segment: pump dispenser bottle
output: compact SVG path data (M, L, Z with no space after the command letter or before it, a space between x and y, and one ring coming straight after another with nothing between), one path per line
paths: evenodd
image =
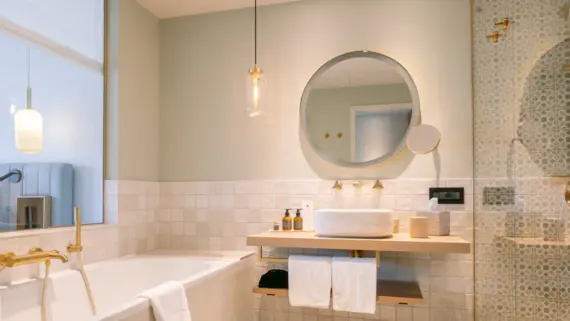
M296 213L296 217L294 219L294 230L297 231L302 231L303 229L303 219L301 216L301 209L297 209Z
M282 220L282 227L283 231L291 231L293 226L292 227L293 220L290 215L289 211L293 209L286 209L285 215Z

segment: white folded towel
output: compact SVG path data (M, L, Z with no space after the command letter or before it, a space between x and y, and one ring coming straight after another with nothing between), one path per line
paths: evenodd
M376 310L377 292L376 286L377 282L377 273L376 260L373 258L356 258L336 257L332 259L333 295L333 309L339 311L374 314Z
M188 306L185 289L181 282L172 281L163 284L157 287L140 294L139 297L149 299L151 304L156 321L191 321L191 315Z
M291 306L300 307L306 307L326 309L330 307L331 283L331 257L326 257L291 255L288 261L289 300Z

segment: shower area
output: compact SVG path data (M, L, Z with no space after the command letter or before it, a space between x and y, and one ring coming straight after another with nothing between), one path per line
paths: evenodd
M474 148L474 168L475 284L475 318L479 321L570 321L570 207L565 199L565 184L570 178L570 0L472 0L473 12Z

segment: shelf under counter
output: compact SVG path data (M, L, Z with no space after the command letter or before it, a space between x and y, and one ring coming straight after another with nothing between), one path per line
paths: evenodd
M431 236L427 238L411 238L407 233L398 233L389 238L338 238L322 237L316 236L314 232L284 231L268 231L262 233L251 235L247 237L246 242L248 246L263 246L289 248L323 249L336 250L357 250L383 252L385 251L394 252L421 252L444 253L471 253L471 243L464 239L458 236Z
M377 301L384 303L407 304L422 305L424 301L420 288L417 282L382 280L377 280ZM253 289L253 293L276 296L288 296L288 289L279 289L261 288L257 287Z

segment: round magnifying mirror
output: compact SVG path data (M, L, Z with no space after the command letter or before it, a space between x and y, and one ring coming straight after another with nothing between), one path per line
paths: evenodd
M440 142L441 135L438 129L433 126L429 125L421 124L423 125L416 126L411 129L410 133L407 138L407 146L409 150L416 154L426 154L431 152L435 150L438 146Z
M390 159L405 147L406 139L412 127L418 124L420 115L418 95L415 85L407 71L395 60L379 53L367 51L356 51L339 56L325 63L311 78L304 91L301 102L301 127L312 149L322 158L337 165L348 167L361 167L375 164Z

